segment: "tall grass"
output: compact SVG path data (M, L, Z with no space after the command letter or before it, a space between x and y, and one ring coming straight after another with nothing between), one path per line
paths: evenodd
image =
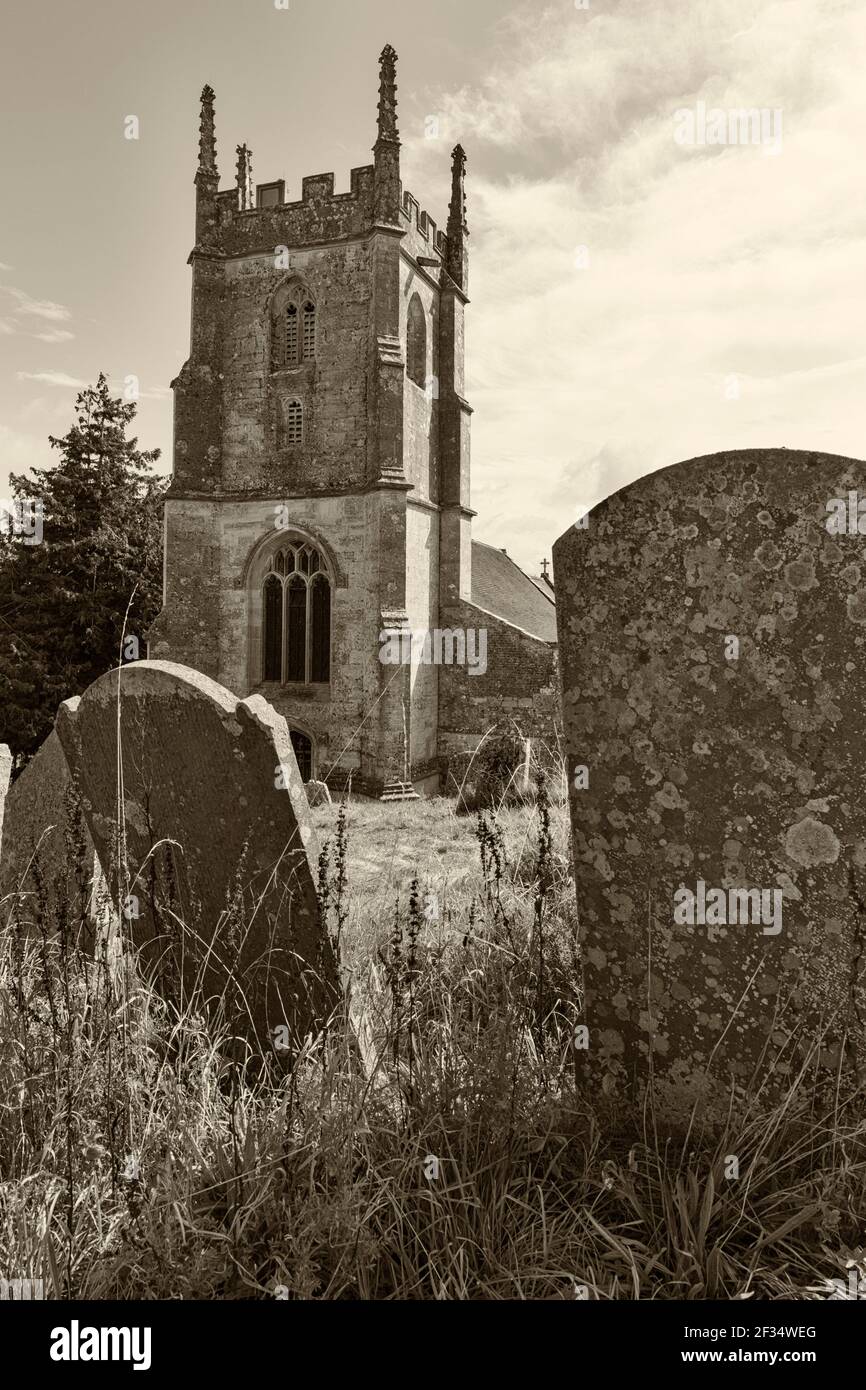
M581 1005L579 948L560 809L552 813L543 792L532 806L462 820L454 835L474 835L477 868L457 892L437 898L417 876L395 894L385 918L369 897L352 900L351 808L342 808L319 867L319 906L332 936L344 938L349 1003L301 1052L288 1076L243 1073L201 1015L177 1012L141 975L128 942L95 957L78 921L40 922L37 932L24 932L16 901L0 939L0 1276L45 1279L48 1295L59 1298L522 1299L658 1299L842 1297L848 1267L865 1274L866 1123L848 1109L819 1116L806 1091L722 1134L691 1133L687 1149L655 1138L652 1124L636 1115L631 1132L606 1132L576 1081L573 1036ZM739 1178L730 1178L730 1156L738 1156ZM440 824L459 823L446 806Z

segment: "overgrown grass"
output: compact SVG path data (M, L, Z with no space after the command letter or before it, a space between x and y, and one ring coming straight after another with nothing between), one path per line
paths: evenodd
M0 1276L44 1278L48 1295L63 1298L555 1299L575 1297L575 1287L598 1299L840 1297L849 1267L865 1275L866 1122L848 1111L815 1115L807 1091L719 1136L692 1132L687 1150L655 1139L651 1118L636 1115L631 1133L606 1133L575 1081L573 1031L580 1008L578 951L564 807L538 803L466 819L446 801L387 807L360 802L315 812L324 839L320 892L331 932L342 937L357 1045L341 1017L307 1045L288 1078L246 1078L223 1054L200 1016L177 1016L139 975L130 951L96 961L79 947L70 922L27 936L12 923L0 936Z

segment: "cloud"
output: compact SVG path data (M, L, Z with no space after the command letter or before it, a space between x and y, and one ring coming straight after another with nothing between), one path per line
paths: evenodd
M509 551L533 566L562 529L562 518L655 468L717 449L782 444L863 455L863 333L866 248L857 201L851 194L866 132L866 98L858 59L866 36L866 12L857 0L786 0L786 4L707 0L608 0L603 8L526 4L511 15L479 83L423 97L428 111L438 111L445 140L424 140L422 122L407 122L407 183L433 211L448 194L447 143L460 138L469 153L470 307L467 317L467 393L473 405L473 493L486 534L497 513ZM681 146L675 141L676 112L700 102L726 109L782 109L784 142L776 157L752 146Z
M40 341L52 344L64 342L72 340L75 336L71 331L60 329L54 329L43 332L30 335Z
M51 386L70 389L82 390L94 384L61 371L53 369L33 372L18 370L15 377L20 381L31 381ZM171 394L169 388L160 386L145 388L139 387L136 400L146 400L163 401L169 398ZM127 383L126 378L114 378L109 383L109 390L114 395L124 397Z
M158 387L140 388L138 394L138 399L145 400L163 401L171 398L171 390L167 387L156 386ZM123 387L122 383L116 389L122 394Z
M10 295L16 302L18 307L15 312L21 315L33 316L56 322L64 322L71 318L71 311L64 306L49 300L42 300L34 299L22 290L12 287L3 287L6 293Z
M84 389L88 384L87 382L60 371L51 371L33 372L19 371L15 374L18 380L27 380L64 388Z

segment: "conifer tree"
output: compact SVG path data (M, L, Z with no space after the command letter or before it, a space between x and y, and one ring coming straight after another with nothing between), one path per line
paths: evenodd
M50 731L58 705L129 656L146 655L144 634L160 609L162 566L162 498L167 482L150 471L160 451L140 451L137 439L126 436L136 413L136 405L111 396L104 374L77 396L75 423L63 438L48 437L61 458L34 476L11 475L13 513L0 530L0 742L9 743L18 767L33 754ZM124 632L130 640L122 652Z

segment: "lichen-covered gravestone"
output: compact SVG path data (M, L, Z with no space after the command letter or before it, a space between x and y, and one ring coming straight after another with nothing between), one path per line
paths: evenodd
M178 1008L207 1012L238 1041L236 1050L288 1061L310 1031L317 1031L338 1000L337 965L326 930L321 927L314 878L315 852L306 799L285 720L259 695L242 702L213 681L188 668L164 662L138 662L109 673L59 710L57 731L78 784L85 816L118 909L129 925L143 965Z
M588 1041L582 1060L587 1083L615 1106L634 1105L650 1086L660 1113L684 1120L694 1102L705 1116L723 1115L730 1094L736 1108L781 1096L805 1063L809 1086L857 1084L866 1054L866 462L781 449L718 454L678 464L623 488L560 538L554 549L562 684L578 909L583 943Z

